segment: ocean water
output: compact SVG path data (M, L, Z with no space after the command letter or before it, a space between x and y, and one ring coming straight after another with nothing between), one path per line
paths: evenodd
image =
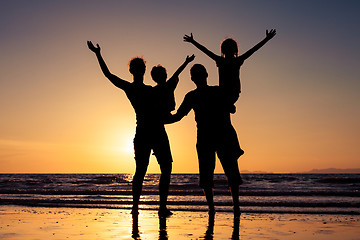
M320 214L345 214L360 215L360 174L242 174L244 184L240 186L240 203L242 212L265 213L297 213ZM130 209L132 201L131 188L132 174L0 174L0 205L15 205L61 207L112 208ZM172 174L168 205L169 209L176 211L207 211L206 201L202 191L198 184L198 174ZM159 174L148 174L145 179L140 209L157 209L159 200L158 191ZM223 174L215 174L214 198L217 211L232 211L232 202L226 179Z

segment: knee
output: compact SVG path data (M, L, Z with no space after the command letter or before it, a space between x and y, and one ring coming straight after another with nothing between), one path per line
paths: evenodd
M145 177L146 173L146 168L140 167L136 167L135 173L133 178L136 179L143 179Z
M162 165L160 169L161 169L161 175L168 176L170 176L172 171L172 163L170 163L168 164Z
M166 181L164 182L169 182L171 178L171 171L167 172L162 172L160 178L162 182Z

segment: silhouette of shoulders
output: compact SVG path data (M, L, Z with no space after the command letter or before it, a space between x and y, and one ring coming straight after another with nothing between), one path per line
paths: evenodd
M230 115L226 108L227 103L223 100L224 92L220 87L216 86L207 86L195 89L186 94L185 98L178 111L180 115L186 115L192 108L195 113L195 120L197 123L198 128L211 128L218 127L224 124L230 124Z
M129 84L127 88L124 90L129 100L135 111L136 115L137 125L151 125L159 123L158 119L156 115L154 115L154 108L156 108L156 104L154 104L154 90L152 86L147 85L133 82Z

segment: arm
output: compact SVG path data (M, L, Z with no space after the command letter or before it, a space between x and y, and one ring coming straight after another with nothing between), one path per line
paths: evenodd
M215 54L202 45L196 41L194 40L192 32L190 36L189 35L185 35L183 38L185 42L189 42L193 44L196 47L207 55L212 59L216 61L219 56Z
M181 119L189 113L192 108L190 96L191 95L187 94L184 99L177 111L176 114L171 114L164 122L165 124L169 124L180 121Z
M193 55L189 56L187 56L185 61L176 71L168 81L167 83L171 88L175 89L179 81L179 77L180 73L184 70L187 65L194 60L195 56Z
M180 115L176 113L177 114L170 114L170 116L165 119L164 124L171 124L179 121L185 116L180 116Z
M252 48L242 55L242 56L244 60L248 58L254 53L258 50L263 46L271 39L276 35L276 31L275 29L271 29L270 32L267 29L266 32L266 37L260 42Z
M105 76L116 86L124 90L130 83L122 79L121 79L115 75L112 74L109 70L104 60L101 55L100 50L101 50L99 45L97 43L97 47L95 47L91 41L87 41L88 48L93 52L95 53L102 71Z

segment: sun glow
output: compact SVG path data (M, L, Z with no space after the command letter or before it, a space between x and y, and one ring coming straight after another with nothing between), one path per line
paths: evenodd
M133 173L135 168L133 141L136 130L136 114L125 92L111 83L103 74L96 57L88 48L86 41L90 40L100 45L102 55L111 73L129 82L133 79L127 64L133 56L143 56L147 62L147 69L143 80L146 85L156 85L151 76L151 69L154 65L163 64L170 77L185 59L187 55L196 54L195 63L203 64L207 68L209 85L218 85L218 68L212 59L191 44L183 41L183 36L192 32L197 41L216 54L220 54L220 42L229 35L239 42L239 54L243 54L264 38L266 28L276 28L279 34L248 59L241 69L242 94L236 105L236 113L231 115L231 120L245 154L238 160L241 170L276 172L305 172L315 168L321 169L334 168L360 168L358 143L360 134L359 81L360 69L356 64L359 60L360 31L356 31L360 16L356 11L360 6L360 1L354 1L350 4L334 3L324 5L319 0L310 7L302 1L283 3L281 8L262 0L262 4L255 4L251 1L234 1L230 4L222 4L217 1L205 1L197 2L183 1L178 4L156 4L152 1L93 1L84 6L83 1L21 1L1 1L0 16L1 41L0 72L0 173L99 173L112 172ZM196 149L196 123L192 111L179 122L166 126L173 158L173 173L198 173L198 159ZM190 76L191 63L182 72L175 93L177 110L187 93L195 88ZM160 172L155 156L151 154L149 171ZM219 12L219 17L215 18L210 14L202 16L202 22L197 21L204 6L209 13ZM221 164L216 164L216 171L222 172Z
M114 136L109 136L108 139L109 144L111 147L112 145L111 150L120 154L134 154L133 139L133 133L121 131L117 131L111 135L113 135ZM116 133L116 137L115 135Z
M129 139L124 139L123 142L125 144L120 147L121 151L126 152L124 153L129 153L133 154L134 152L133 139L131 138L127 138Z

